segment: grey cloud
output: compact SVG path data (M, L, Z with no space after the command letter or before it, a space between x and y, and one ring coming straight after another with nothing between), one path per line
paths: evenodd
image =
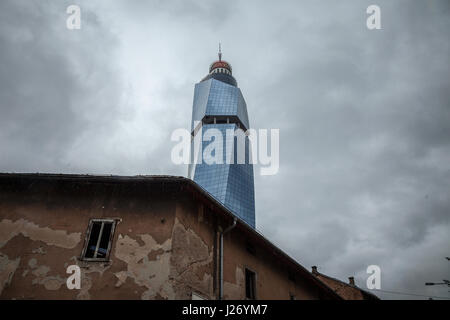
M306 266L318 265L323 272L342 279L354 274L358 284L364 287L368 264L380 264L383 274L382 289L448 297L447 288L426 288L424 282L448 278L448 263L443 258L449 255L450 205L450 102L448 89L450 85L449 1L377 1L382 11L382 30L370 31L365 27L366 8L373 1L230 1L181 1L81 1L83 19L80 33L65 30L65 7L69 2L47 1L2 1L0 5L0 95L1 99L0 138L0 171L39 171L93 173L186 175L186 167L170 164L170 133L178 127L189 128L194 84L202 78L216 55L218 41L223 43L224 59L229 61L248 104L250 123L255 128L280 128L280 172L274 176L255 176L257 228ZM381 294L385 298L399 298L408 296Z
M116 45L116 40L112 34L99 24L94 13L84 12L83 35L66 29L66 13L64 3L37 1L1 1L1 46L0 59L2 67L1 78L1 124L0 142L2 149L2 170L10 171L44 170L48 171L59 170L65 166L61 161L67 151L85 131L94 129L100 130L105 123L116 120L111 117L118 109L117 102L120 96L120 87L110 59L114 56L110 52Z

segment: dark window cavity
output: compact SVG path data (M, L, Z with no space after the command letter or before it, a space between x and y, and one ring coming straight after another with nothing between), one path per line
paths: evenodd
M246 298L248 299L255 300L256 298L256 291L255 293L256 285L256 273L248 269L245 269L245 276L246 294Z

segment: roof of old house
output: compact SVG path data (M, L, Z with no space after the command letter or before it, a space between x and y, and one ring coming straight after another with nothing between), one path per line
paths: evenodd
M341 297L346 300L380 300L377 296L371 293L360 288L354 284L344 282L340 280L318 272L316 267L313 268L312 274L317 278L323 282Z
M158 184L158 189L164 192L169 192L179 190L189 192L195 197L197 197L205 203L209 208L222 215L224 220L228 220L230 224L236 219L236 229L245 234L249 239L266 248L268 252L275 256L279 261L283 261L285 265L303 277L303 279L315 285L327 294L335 299L343 299L343 297L331 286L325 281L315 276L295 260L265 237L259 232L235 215L228 209L205 190L193 181L187 178L178 176L156 175L123 176L107 175L96 175L62 174L28 173L0 173L0 188L6 184L21 184L28 183L33 184L38 181L44 180L56 182L65 182L74 183L81 182L107 184L137 184L140 186Z

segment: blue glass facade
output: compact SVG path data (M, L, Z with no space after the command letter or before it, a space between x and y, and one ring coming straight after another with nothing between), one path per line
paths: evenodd
M191 130L194 130L194 125L195 121L201 121L206 116L237 116L246 128L244 129L249 129L249 122L246 104L243 96L239 88L233 86L212 78L199 83L195 85Z
M197 161L189 166L189 177L202 187L244 221L254 228L255 224L255 204L253 166L249 160L251 149L248 137L243 134L249 127L249 122L246 104L242 94L231 74L231 66L230 72L226 74L213 72L195 86L191 130L192 130L193 140L201 138L201 147L197 151ZM238 162L237 154L243 150L245 154L245 163ZM213 143L217 148L210 153L205 150L211 151ZM215 140L220 137L222 141L217 144ZM191 150L195 152L194 144L193 142ZM210 163L213 157L217 162ZM214 133L212 139L210 133ZM240 133L235 135L236 131Z

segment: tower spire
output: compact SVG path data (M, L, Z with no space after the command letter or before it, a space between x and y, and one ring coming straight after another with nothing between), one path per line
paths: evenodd
M222 57L221 47L221 43L219 43L219 51L218 53L219 59L220 62Z

